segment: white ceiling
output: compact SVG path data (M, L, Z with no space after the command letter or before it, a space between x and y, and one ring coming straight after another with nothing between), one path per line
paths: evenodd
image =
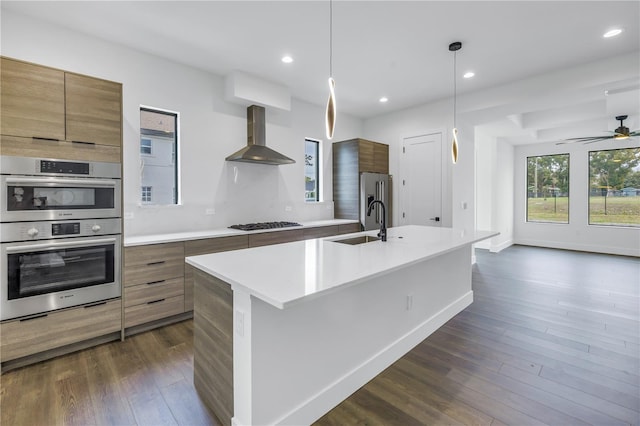
M447 49L450 42L461 41L464 47L458 53L457 94L468 93L595 61L640 51L640 1L347 1L335 0L333 6L333 67L339 111L366 118L449 97L453 91L453 54ZM48 1L3 1L1 7L186 64L224 76L237 69L289 87L293 97L318 105L325 105L328 90L326 81L329 73L329 1ZM573 118L574 122L593 122L595 113L586 105L585 115ZM601 34L614 27L625 29L620 36L604 40ZM609 129L618 124L603 112L597 114ZM283 64L280 59L286 53L294 57L293 64ZM471 79L462 79L461 74L472 69L477 75ZM547 125L541 110L537 133ZM390 99L385 105L377 101L382 95ZM525 140L532 133L530 127L524 134ZM514 134L513 143L523 143Z

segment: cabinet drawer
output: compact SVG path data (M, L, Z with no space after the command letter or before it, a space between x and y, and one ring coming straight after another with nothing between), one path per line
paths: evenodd
M343 234L359 232L361 231L361 224L359 223L352 223L354 224L349 224L339 225L339 234Z
M321 227L307 228L303 230L305 240L306 239L319 238L331 236L339 234L339 225L334 225L332 226L325 226Z
M121 299L97 303L50 313L21 320L12 320L0 324L1 356L1 362L37 353L119 331L121 327Z
M166 298L161 298L147 302L148 303L127 307L125 309L125 328L126 328L179 314L184 313L184 299L183 295Z
M253 234L249 236L249 247L255 247L289 242L296 241L304 240L304 233L302 229L298 229L296 230L278 231L265 233Z
M150 302L161 299L166 299L184 294L184 278L173 278L175 279L160 280L153 282L131 286L125 288L125 307L129 307Z
M130 247L125 247L124 262L124 283L125 287L178 277L183 277L184 273L184 242L172 243Z

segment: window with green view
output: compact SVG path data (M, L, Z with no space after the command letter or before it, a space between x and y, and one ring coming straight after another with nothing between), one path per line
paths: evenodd
M569 154L544 155L543 156L527 157L527 222L564 223L569 223Z
M640 227L640 147L631 148L594 151L589 152L589 225L610 225Z

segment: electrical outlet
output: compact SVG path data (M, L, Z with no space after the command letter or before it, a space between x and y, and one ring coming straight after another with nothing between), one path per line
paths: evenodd
M407 295L406 300L406 310L408 311L412 310L413 302L413 296L411 295Z
M134 213L132 212L125 212L124 215L124 219L133 219L134 217Z
M205 214L208 215L215 215L215 208L208 208L205 210Z
M285 211L290 212L292 211L292 206L285 206Z

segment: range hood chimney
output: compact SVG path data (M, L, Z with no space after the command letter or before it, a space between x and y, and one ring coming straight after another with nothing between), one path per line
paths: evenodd
M225 158L228 161L234 161L254 163L276 165L291 164L296 162L294 160L267 147L265 140L266 131L265 114L265 108L261 106L252 105L247 108L247 146Z

